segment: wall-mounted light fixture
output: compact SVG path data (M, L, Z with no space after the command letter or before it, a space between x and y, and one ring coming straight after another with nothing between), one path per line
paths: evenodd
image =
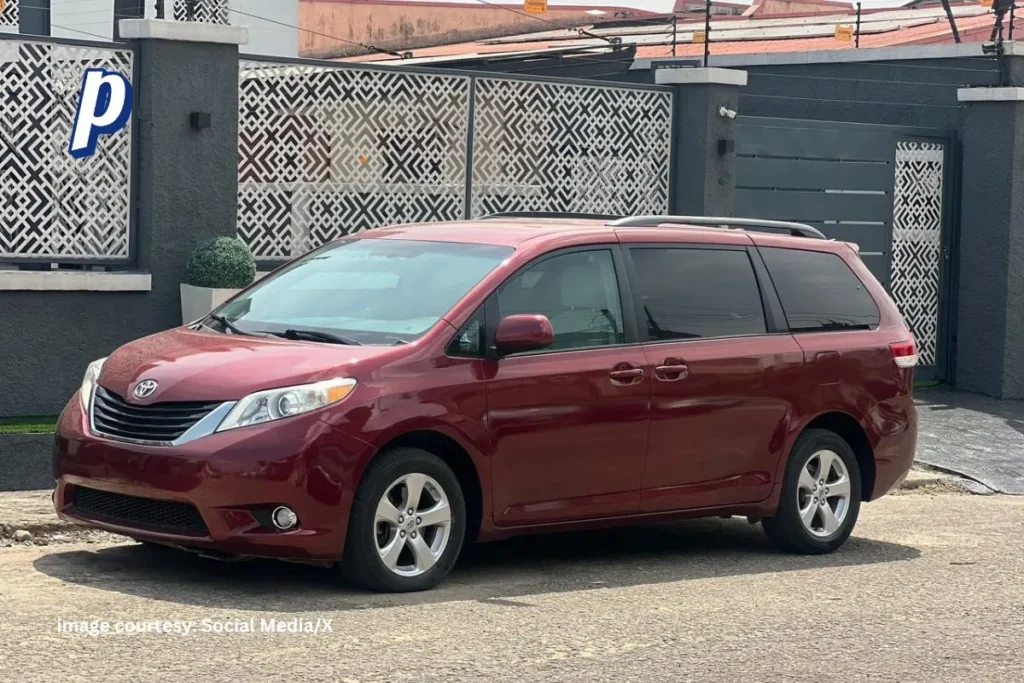
M212 126L211 114L207 112L192 112L190 115L190 125L193 130L199 130L208 129Z

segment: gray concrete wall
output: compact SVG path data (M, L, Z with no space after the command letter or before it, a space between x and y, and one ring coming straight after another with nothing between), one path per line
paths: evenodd
M134 81L138 99L135 114L137 211L136 245L139 270L152 274L152 292L139 293L7 291L0 293L0 411L0 417L57 414L78 387L86 365L132 339L181 324L179 285L189 253L198 245L220 235L236 235L237 180L237 46L148 40L139 41ZM212 114L212 128L200 132L190 129L189 116L194 110Z
M1014 107L1004 104L972 105L971 115L966 118L963 130L963 161L964 178L961 203L961 244L959 250L960 279L958 296L957 351L956 384L963 389L1001 396L1006 344L1006 316L1008 293L1009 234L1006 227L1020 208L1013 202L1013 156L1004 152L1008 142L1015 145ZM1002 131L1001 135L993 135L994 130ZM1005 197L1006 201L996 201L999 196Z
M52 463L52 454L54 435L50 434L0 434L0 491L15 491L53 488Z
M739 105L743 115L929 127L950 129L960 127L962 108L957 101L956 89L960 87L997 85L998 69L995 61L986 57L963 57L935 59L758 65L741 64L740 55L731 60L711 60L711 66L721 66L718 61L728 61L727 67L745 70L748 74L748 85L741 90ZM636 69L609 79L637 83L653 83L654 70Z
M734 111L738 109L739 87L726 85L677 85L675 100L675 146L674 152L675 175L673 184L671 212L677 215L731 215L734 207L735 189L735 149L724 153L719 153L718 139L736 141L735 120L719 116L719 107L724 106Z
M957 101L956 90L960 87L997 84L997 70L993 60L981 58L961 58L908 61L763 66L747 67L749 83L742 93L740 104L746 114L756 116L795 118L955 129L959 127L962 108Z
M956 385L961 388L1004 398L1024 398L1024 176L1019 172L1024 166L1024 102L986 102L967 105L963 135L963 182L959 263Z
M178 288L189 255L196 246L218 236L235 236L237 216L238 131L237 122L238 93L237 46L141 40L137 108L139 229L138 267L153 275L153 291L147 298L147 306L152 308L154 326L160 329L180 324L180 296ZM190 128L190 113L203 112L211 114L211 128L199 131Z

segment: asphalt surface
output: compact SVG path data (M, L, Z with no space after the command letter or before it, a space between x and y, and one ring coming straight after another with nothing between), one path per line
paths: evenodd
M1024 496L1024 401L996 399L940 387L932 389L914 390L919 419L918 449L915 458L917 462L942 468L971 478L998 492Z
M440 589L421 594L381 595L356 592L340 585L329 570L269 562L225 564L115 540L0 547L0 679L15 681L517 681L1024 681L1024 497L966 495L925 488L890 496L865 507L855 535L841 551L826 557L787 556L772 551L757 527L740 519L699 521L636 529L527 538L474 548ZM190 634L61 633L59 623L104 620L112 630L155 620L193 624ZM285 629L320 628L320 633L260 632L263 622ZM257 633L217 633L227 625L251 624Z

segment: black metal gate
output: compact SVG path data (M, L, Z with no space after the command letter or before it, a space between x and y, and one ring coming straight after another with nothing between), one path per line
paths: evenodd
M890 292L917 339L922 366L917 377L924 379L943 379L946 375L948 345L950 245L953 241L953 204L955 131L852 123L749 117L743 117L738 124L736 195L736 216L798 221L816 226L831 238L858 243L864 262Z

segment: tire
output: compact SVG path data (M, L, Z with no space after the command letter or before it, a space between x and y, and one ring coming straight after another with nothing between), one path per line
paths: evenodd
M809 429L800 435L794 445L787 463L779 505L774 517L762 519L762 525L767 535L774 543L787 552L802 554L823 554L832 552L841 546L851 534L859 514L861 498L861 475L857 460L850 445L835 433L821 429ZM817 496L823 487L828 492L826 499L827 511ZM821 476L820 467L827 462L827 476ZM845 469L845 486L840 474ZM848 492L848 498L842 499L843 491ZM825 487L818 483L825 479Z
M406 592L428 590L441 582L453 568L463 545L466 529L465 499L457 478L449 466L436 455L418 448L398 447L384 452L372 461L363 476L354 496L347 533L345 548L340 567L345 578L356 585L379 592ZM414 515L408 515L410 493L419 487L422 492ZM444 521L446 504L448 522Z

